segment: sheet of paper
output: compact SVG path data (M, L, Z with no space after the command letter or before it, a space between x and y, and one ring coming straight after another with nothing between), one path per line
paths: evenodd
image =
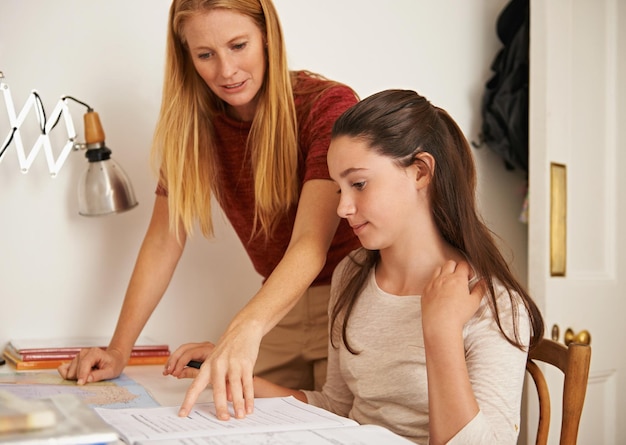
M135 445L266 445L335 445L339 444L346 445L412 445L412 442L381 427L373 425L365 425L361 426L347 426L334 428L314 430L304 430L260 433L249 433L171 440L162 440L139 442Z
M141 441L159 439L171 439L246 433L331 428L349 425L358 425L353 420L341 417L316 407L303 403L292 397L284 398L255 399L255 412L244 419L231 418L228 422L216 419L214 403L197 404L189 415L182 418L177 415L179 407L163 407L139 409L115 409L95 408L99 415L107 422L117 429L123 439L130 444Z

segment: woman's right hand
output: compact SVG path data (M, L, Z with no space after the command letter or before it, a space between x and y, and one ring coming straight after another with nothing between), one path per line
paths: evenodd
M171 354L167 362L163 371L163 375L171 375L178 378L195 378L200 370L187 366L190 361L204 362L209 358L215 347L214 343L208 342L200 342L198 343L186 343L177 348L175 352Z
M69 380L76 380L78 385L116 378L121 374L127 361L124 357L122 353L116 350L104 350L100 348L90 348L81 350L71 362L62 364L58 367L58 371L63 378Z
M179 416L183 417L188 415L201 392L211 383L214 398L217 419L228 420L231 416L227 402L231 401L236 418L241 419L253 412L254 398L253 370L256 360L262 335L253 323L232 323L209 356L204 361L194 380L189 387L179 410Z

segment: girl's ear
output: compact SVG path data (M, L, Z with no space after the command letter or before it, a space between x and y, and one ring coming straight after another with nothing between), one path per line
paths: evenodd
M417 155L415 160L416 174L416 184L419 189L428 185L429 185L433 177L435 166L435 161L434 157L430 153L422 152Z

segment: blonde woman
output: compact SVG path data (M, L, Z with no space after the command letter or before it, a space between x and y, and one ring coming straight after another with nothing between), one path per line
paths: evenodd
M209 342L185 344L173 353L163 372L180 378L194 375L185 366L191 359L204 362L180 410L184 416L206 385L211 383L219 419L228 419L227 399L232 400L236 417L240 418L253 411L253 372L286 387L320 389L325 380L327 348L327 312L330 278L337 263L360 243L348 226L335 212L339 197L327 170L326 157L333 121L358 100L351 88L305 71L289 72L279 18L270 0L174 0L170 9L163 99L152 150L160 176L151 220L134 269L114 334L107 349L84 349L73 362L58 368L64 378L77 380L79 384L118 377L128 360L134 343L167 288L188 237L197 222L204 236L213 236L211 197L215 196L241 240L256 270L265 278L261 288L231 322L214 348Z

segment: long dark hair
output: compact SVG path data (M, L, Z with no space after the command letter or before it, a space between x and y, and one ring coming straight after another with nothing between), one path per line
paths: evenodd
M435 167L429 191L429 198L436 226L446 241L465 254L479 276L484 278L487 286L489 302L499 329L511 344L523 349L526 342L519 338L518 315L515 294L519 296L528 313L531 329L530 348L534 346L543 336L544 326L540 311L525 289L515 277L495 243L494 236L479 216L476 207L475 191L476 185L476 171L470 146L457 124L445 110L434 106L425 98L410 90L386 90L366 98L345 112L334 124L332 138L346 136L366 141L369 147L378 154L394 159L399 166L407 167L420 160L416 155L425 151L435 158ZM351 256L352 260L343 282L339 284L339 296L331 312L331 342L336 348L335 337L340 336L349 351L356 353L349 344L346 333L348 321L356 301L363 289L370 271L380 260L380 251L362 249L360 254ZM503 330L493 284L497 280L506 288L513 307L513 336Z

